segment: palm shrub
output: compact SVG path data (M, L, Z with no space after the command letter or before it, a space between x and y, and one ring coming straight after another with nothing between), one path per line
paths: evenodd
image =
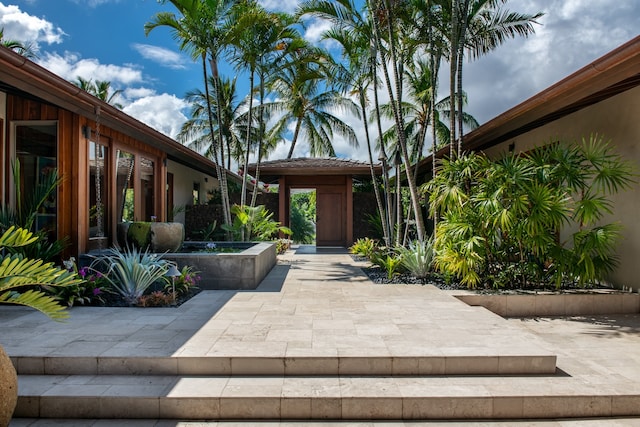
M65 307L53 296L42 291L39 287L59 288L73 286L83 282L75 273L56 267L50 262L44 262L39 259L26 258L21 254L11 254L5 253L0 259L0 303L23 305L36 309L53 319L62 319L68 317L68 312L64 311ZM34 243L39 238L28 230L10 226L0 237L0 248L17 248Z
M579 143L563 144L556 143L537 148L526 154L516 155L512 153L494 161L481 154L474 153L443 161L436 177L422 188L429 193L430 212L440 218L436 229L435 264L437 268L456 277L469 287L480 285L498 287L509 285L523 287L548 283L590 286L601 282L617 263L614 251L621 227L616 223L602 224L605 214L612 213L611 195L630 187L633 182L632 166L613 151L611 144L595 134Z
M393 277L393 276L400 272L402 268L402 256L395 251L394 249L385 247L377 247L371 254L369 258L371 263L378 266L387 273L387 277L390 281Z
M235 205L231 208L231 212L234 216L233 224L229 225L223 223L222 228L226 231L230 232L235 240L242 239L246 241L256 240L261 241L267 241L276 237L279 232L290 236L292 232L288 227L282 226L278 222L273 219L273 213L268 211L263 204L254 207L243 205Z
M432 270L432 266L434 254L433 247L433 239L429 239L422 242L418 241L418 240L410 242L408 247L400 246L396 248L396 253L401 257L401 265L415 277L419 279L423 279L427 277Z
M134 248L126 248L122 250L111 248L103 255L95 256L90 268L99 270L106 269L103 275L104 279L109 282L113 290L119 294L128 305L136 305L140 298L149 287L157 281L167 280L165 275L169 267L168 263L160 255L151 253Z

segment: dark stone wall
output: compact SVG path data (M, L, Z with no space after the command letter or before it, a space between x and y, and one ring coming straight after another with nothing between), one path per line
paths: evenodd
M202 236L198 232L206 228L215 221L217 221L216 233L214 235L214 240L224 240L224 233L220 227L224 222L224 218L222 205L216 204L208 204L204 205L186 206L185 215L185 238L188 240L201 240ZM264 205L268 211L274 213L273 219L277 221L279 208L278 193L263 193L258 195L256 205ZM240 194L230 194L230 199L231 205L236 204L240 204ZM249 198L246 202L250 202Z
M357 239L366 237L379 238L378 234L369 222L369 215L377 215L377 205L375 195L374 193L356 192L353 195L353 233L354 243Z
M201 236L197 232L204 229L213 221L217 221L217 232L214 236L214 240L224 240L224 234L220 226L224 223L222 205L205 205L187 206L185 214L185 235L187 240L200 240ZM376 201L374 193L355 192L353 195L353 232L354 241L360 238L368 237L375 238L380 238L374 227L369 224L369 215L377 215L377 210ZM279 217L279 201L277 193L263 193L258 196L256 205L265 205L267 210L274 213L273 219L277 221ZM240 194L231 194L230 197L231 204L239 204L240 200Z

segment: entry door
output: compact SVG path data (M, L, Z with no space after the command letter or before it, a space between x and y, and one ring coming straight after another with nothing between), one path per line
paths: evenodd
M318 187L317 191L316 218L316 246L344 246L346 241L345 230L345 222L346 216L344 211L343 196L342 192L332 191L324 191Z

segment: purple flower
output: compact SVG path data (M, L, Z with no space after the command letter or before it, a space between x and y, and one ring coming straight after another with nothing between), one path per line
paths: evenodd
M93 291L93 295L96 296L101 294L102 292L100 288L94 288Z
M80 277L85 278L87 274L87 269L85 266L78 271L79 276L82 276Z

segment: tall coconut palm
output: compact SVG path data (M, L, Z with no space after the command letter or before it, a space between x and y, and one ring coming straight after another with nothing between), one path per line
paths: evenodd
M299 38L299 34L290 26L296 22L287 14L277 14L268 12L254 0L246 0L236 3L231 18L232 24L229 35L229 41L231 49L230 59L237 69L243 69L249 72L248 116L247 120L252 126L247 126L246 146L243 170L247 171L252 142L250 136L253 124L253 106L256 74L260 80L260 89L264 87L264 71L267 65L274 67L277 61L277 56L282 56L286 49L294 39ZM243 181L241 197L241 204L245 205L247 180ZM264 94L261 89L260 95L262 103Z
M463 139L462 106L462 86L464 54L467 50L473 58L485 54L494 49L508 39L518 36L526 37L535 32L534 24L544 13L527 14L508 11L503 7L509 0L451 0L443 3L443 16L449 16L451 20L447 31L443 29L444 34L448 32L450 72L450 95L455 101L454 105L459 114L451 118L452 132L451 143L455 144L457 139L457 153L461 154Z
M341 54L343 61L335 61L336 70L334 74L343 77L343 86L340 91L357 97L361 112L367 146L371 176L379 214L381 219L384 239L387 245L391 244L389 229L389 211L385 208L375 172L372 151L372 143L369 131L369 121L367 112L369 105L367 93L370 87L371 79L371 63L375 64L375 55L372 55L372 29L369 21L357 8L352 0L338 0L334 1L320 0L310 0L303 3L299 8L298 15L303 16L309 15L329 21L333 27L323 35L323 39L330 40L338 43L342 50Z
M236 78L232 79L222 78L216 89L222 92L219 97L222 101L221 105L214 101L206 102L206 93L198 89L190 91L186 94L185 99L191 106L189 118L182 126L177 136L178 141L201 153L210 158L214 156L217 149L218 126L222 126L223 142L228 153L227 162L234 158L237 162L242 156L243 150L242 143L246 122L246 114L242 113L245 108L245 102L238 102L236 87ZM218 98L212 77L209 75L209 97ZM209 135L212 127L209 123L208 104L212 107L211 116L213 120L214 135ZM217 140L215 146L211 141ZM227 168L231 167L229 162Z
M337 90L325 86L326 67L328 63L325 53L318 49L306 48L297 53L294 57L280 68L270 87L280 99L266 105L271 112L283 114L276 125L283 130L290 123L296 124L287 158L292 158L299 136L303 134L308 145L311 156L336 156L335 150L332 143L333 135L337 133L345 137L348 143L357 147L358 141L354 131L349 125L331 112L331 110L339 110L359 117L358 105L346 98Z
M235 0L161 0L164 2L169 1L179 12L181 16L168 12L160 12L153 16L151 21L144 25L146 36L155 28L165 26L170 28L174 37L179 41L181 49L190 52L194 60L200 58L202 62L205 92L208 92L207 61L210 68L215 88L220 83L220 77L218 67L219 60L227 44L227 38L228 28L225 24ZM231 216L226 173L223 169L224 165L224 151L222 127L218 125L218 133L217 156L213 158L216 165L216 169L221 191L225 224L231 225ZM210 132L212 139L214 134L210 105L208 105ZM209 93L206 93L206 102L210 103ZM220 96L221 91L216 89L216 96ZM217 104L221 104L220 99L216 99ZM215 139L212 144L216 145Z
M385 78L385 82L392 107L395 125L399 129L405 129L401 108L402 80L402 75L397 46L397 23L396 16L405 12L407 2L398 0L368 0L371 15L373 24L376 44L379 52L385 52L384 43L386 43L387 60L383 62L382 70ZM398 132L398 142L401 155L401 159L407 179L413 211L416 223L416 232L419 241L424 241L425 236L423 216L416 184L406 142L406 136L404 132ZM391 66L393 73L393 80L395 84L395 91L392 87L391 80L387 68L387 63Z

